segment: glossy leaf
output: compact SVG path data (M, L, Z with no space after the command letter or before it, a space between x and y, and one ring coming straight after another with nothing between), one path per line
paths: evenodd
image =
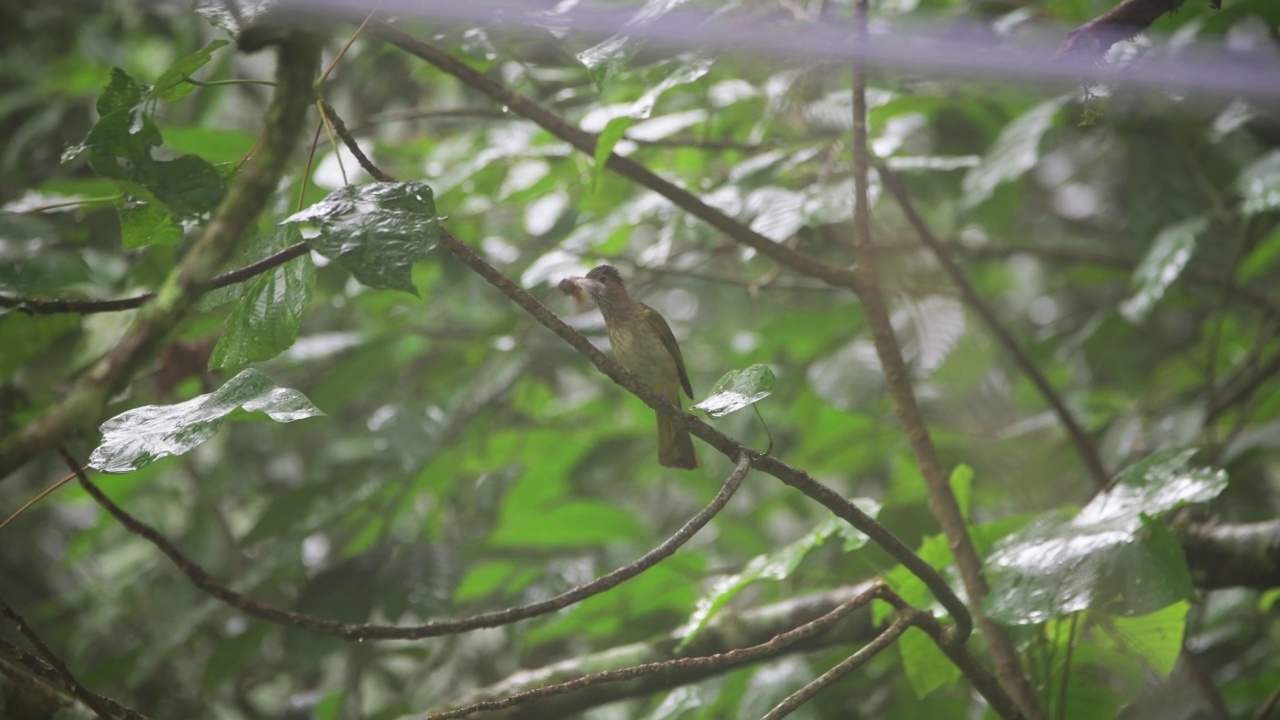
M285 219L284 223L307 223L318 228L318 235L308 239L309 246L318 253L340 263L362 283L373 288L394 289L417 295L411 279L410 270L413 264L427 255L435 246L438 239L439 223L431 188L424 183L415 181L402 183L374 183L335 190L318 203Z
M249 280L245 294L236 301L226 322L226 329L210 356L209 368L233 367L272 358L290 347L296 339L304 312L310 301L315 274L310 257L305 254L277 266ZM278 230L278 239L273 245L281 249L302 240L295 226L287 226Z
M993 587L986 606L993 617L1012 624L1037 623L1089 608L1104 608L1127 614L1148 613L1190 596L1190 577L1180 548L1165 526L1147 518L1183 504L1211 500L1227 486L1224 472L1188 466L1194 450L1175 450L1158 453L1124 471L1113 489L1095 498L1073 518L1060 511L1046 514L1032 525L1002 541L986 561Z
M278 387L259 371L247 368L214 392L174 405L138 407L120 414L102 424L103 441L90 457L89 465L102 472L115 473L131 472L167 456L184 454L212 437L231 413L241 408L248 412L262 412L276 422L287 423L323 414L306 397L296 390Z
M776 383L776 378L769 366L757 364L740 370L732 370L725 374L715 383L706 399L693 406L693 409L702 410L713 418L720 418L749 406L771 395Z

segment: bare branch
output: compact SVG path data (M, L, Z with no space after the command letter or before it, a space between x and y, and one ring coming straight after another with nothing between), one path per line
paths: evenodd
M975 289L964 271L950 256L917 211L901 178L882 164L878 164L877 169L885 186L896 199L906 218L921 240L932 252L961 293L962 300L977 313L1001 345L1036 388L1058 418L1095 485L1099 489L1107 487L1110 477L1092 440L1077 421L1059 394L1038 367Z
M152 543L197 587L216 598L254 617L350 640L417 639L455 634L477 629L504 625L557 611L577 602L606 591L652 567L673 554L720 511L736 491L751 466L744 454L713 500L669 538L640 558L597 579L549 599L503 610L452 620L439 621L413 626L350 624L281 609L252 599L221 584L199 565L187 557L156 529L133 517L104 494L73 459L69 462L86 492L129 531Z

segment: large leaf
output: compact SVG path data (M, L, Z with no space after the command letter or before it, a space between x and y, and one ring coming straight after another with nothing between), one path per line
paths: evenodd
M1089 608L1103 608L1124 614L1146 614L1191 596L1190 576L1180 548L1165 525L1150 517L1183 504L1210 500L1227 487L1224 471L1188 467L1194 450L1172 450L1158 453L1124 471L1113 489L1095 498L1073 518L1061 512L1050 513L999 543L986 562L993 584L987 603L991 616L1012 624L1037 623Z
M439 223L431 188L421 181L398 183L377 183L344 187L332 192L318 203L285 219L283 223L310 223L318 229L318 234L307 241L312 249L344 266L362 283L373 288L395 289L418 295L411 281L411 265L424 257L435 247L439 236Z
M162 137L148 110L148 90L119 68L113 68L109 83L98 98L97 107L101 116L79 148L88 150L90 167L101 176L118 180L130 193L153 197L166 205L174 216L194 216L211 211L220 201L225 192L225 183L214 167L198 156L189 153L171 160L158 160L152 157L151 149L162 144Z
M250 280L247 291L235 304L226 322L226 330L211 354L209 368L236 366L272 358L292 345L297 336L304 310L310 301L315 275L311 259L304 255L282 264ZM275 245L279 250L302 240L296 226L287 226L278 231Z
M90 457L89 465L102 472L115 473L131 472L167 456L184 454L212 437L231 413L239 408L249 412L263 412L274 421L286 423L323 414L298 390L279 387L257 369L245 369L216 391L175 405L158 405L138 407L115 416L101 425L103 441Z
M1168 288L1180 275L1194 254L1197 237L1208 227L1208 221L1203 216L1186 220L1167 227L1159 233L1148 252L1134 273L1132 281L1134 294L1120 305L1120 314L1132 323L1138 324L1145 320L1152 309Z
M749 406L771 395L776 382L775 375L767 365L755 364L741 370L732 370L726 373L716 382L707 398L692 407L706 412L713 418L719 418Z

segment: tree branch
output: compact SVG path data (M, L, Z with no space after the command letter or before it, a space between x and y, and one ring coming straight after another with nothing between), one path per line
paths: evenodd
M1090 62L1100 62L1113 44L1142 32L1163 15L1177 10L1184 0L1124 0L1120 4L1105 13L1088 21L1069 33L1057 50L1057 57ZM1214 8L1219 5L1219 0L1212 0Z
M1035 695L1020 665L1017 652L1003 628L987 616L981 605L989 590L983 574L982 563L969 535L966 523L915 397L906 365L879 285L873 248L869 191L870 156L867 131L866 64L857 61L853 66L853 159L854 191L853 245L858 258L853 272L855 292L861 302L881 366L889 395L927 487L928 505L946 537L980 629L986 641L998 675L1023 715L1032 720L1040 720L1041 716ZM867 41L868 0L856 0L854 7L854 44Z
M496 627L554 612L615 587L669 557L703 527L720 511L736 491L751 466L744 454L713 500L668 539L638 559L586 584L578 586L550 599L493 612L452 620L437 621L414 626L350 624L281 609L252 599L219 583L204 569L185 555L156 529L132 516L107 497L88 477L81 465L65 453L64 459L88 494L130 532L143 538L155 546L198 588L229 605L257 618L350 640L418 639L456 634L481 628Z
M18 660L42 676L57 680L65 689L105 720L121 717L131 720L149 720L145 716L110 699L88 689L74 676L63 660L48 647L25 619L0 598L0 612L14 624L19 633L32 644L40 658L34 658L15 646L6 648L15 653Z
M694 194L659 176L633 159L611 153L605 166L619 175L653 191L666 198L678 207L701 219L741 244L749 246L769 258L838 287L851 287L851 275L847 269L830 264L771 240L704 202ZM386 21L375 19L369 22L367 29L371 34L431 64L492 98L503 106L528 119L590 157L594 157L598 136L577 128L532 100L491 79L433 45L415 38Z
M12 296L0 294L0 307L9 307L30 315L69 313L88 314L123 311L138 308L155 298L156 292L149 292L126 298L101 300L69 300L57 299L45 300ZM305 242L290 246L247 266L218 275L209 282L208 289L216 289L242 282L309 252L309 248Z
M1036 388L1058 418L1097 488L1104 489L1109 484L1110 474L1103 464L1093 441L1079 424L1056 390L972 285L964 271L949 255L918 213L901 178L882 164L878 164L877 169L884 185L896 199L906 218L921 240L932 252L961 293L962 298L979 316L1001 345Z

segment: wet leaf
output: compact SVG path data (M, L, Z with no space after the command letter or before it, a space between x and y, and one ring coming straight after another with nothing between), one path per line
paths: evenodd
M692 407L708 413L713 418L720 418L749 406L771 395L776 382L776 377L768 365L756 364L741 370L731 370L716 382L707 398Z
M103 441L90 457L89 465L102 472L115 473L131 472L167 456L184 454L212 437L230 413L241 407L248 412L263 412L276 422L287 423L323 414L300 391L276 386L266 375L255 369L245 369L216 391L178 404L143 406L121 413L102 424Z
M1013 624L1037 623L1089 608L1103 608L1123 614L1145 614L1191 596L1190 576L1181 548L1163 523L1152 521L1151 516L1187 503L1209 501L1227 487L1224 471L1188 467L1195 450L1172 450L1158 453L1124 471L1113 490L1097 497L1072 518L1064 511L1051 512L998 544L986 563L993 582L987 608L994 618Z
M318 253L343 265L363 284L376 288L401 290L417 296L417 292L411 281L411 266L435 248L439 235L439 223L431 187L421 182L413 181L401 183L376 183L339 188L316 204L285 219L283 223L310 223L320 231L318 235L308 239L308 245Z

